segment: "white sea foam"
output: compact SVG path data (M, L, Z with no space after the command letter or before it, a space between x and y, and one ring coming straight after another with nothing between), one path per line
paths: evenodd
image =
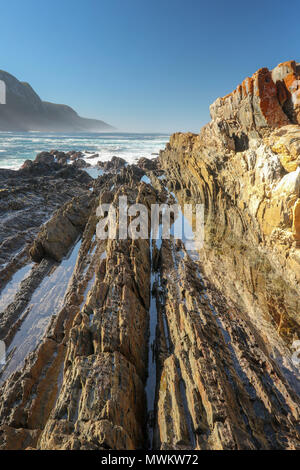
M48 151L51 149L55 149L67 152L71 150L82 151L87 162L92 165L96 165L98 161L103 161L110 160L114 155L123 158L129 163L135 163L140 157L154 158L159 151L164 148L166 143L169 139L169 135L159 134L131 134L127 133L101 134L49 134L37 132L22 133L0 132L0 168L18 169L25 160L29 159L33 160L39 151ZM92 154L100 155L94 159L87 159Z

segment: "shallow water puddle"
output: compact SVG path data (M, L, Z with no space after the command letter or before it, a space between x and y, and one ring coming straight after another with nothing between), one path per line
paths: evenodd
M14 297L18 291L22 282L27 276L34 265L34 263L29 263L17 271L12 277L3 290L0 294L0 312L4 311L9 304L13 301Z
M103 173L104 173L102 169L98 169L98 168L93 167L91 168L87 168L83 169L94 179L97 179L98 177L103 175Z
M196 248L197 241L195 238L195 234L193 229L192 224L185 214L179 201L174 192L170 191L167 186L164 186L165 191L172 196L175 202L178 207L178 211L175 223L172 223L170 234L173 238L175 233L175 224L176 224L177 229L178 233L181 233L181 241L184 243L185 249L193 260L199 260L199 254ZM161 178L165 175L163 175L158 178ZM182 230L179 229L181 226Z
M150 184L151 186L151 182L150 178L145 175L141 178L141 182L143 182L147 184Z
M150 292L149 327L150 331L148 351L148 376L145 390L146 390L147 401L148 417L148 430L149 448L152 449L153 434L154 406L155 402L156 380L156 364L155 349L156 337L157 315L156 299L152 292L153 287L156 280L157 273L152 273L152 239L151 242L151 275Z
M24 360L36 347L43 336L52 316L56 314L63 306L64 302L64 298L74 269L81 243L80 239L74 247L71 252L51 274L44 279L33 295L29 305L29 312L15 336L7 351L7 363L3 371L1 382L5 381L9 377L11 373L19 369L22 365Z
M150 243L150 256L151 268L150 291L149 326L148 360L148 376L145 389L146 393L147 401L148 423L147 421L148 441L149 448L152 449L153 443L154 413L155 404L156 384L157 376L156 372L157 368L156 363L156 331L158 320L158 314L157 309L156 296L153 292L153 287L160 287L160 273L154 270L153 261L153 242L159 251L162 243L161 236L162 238L162 227L159 225L158 235L155 235L151 232Z
M81 307L86 303L87 297L93 286L95 282L96 278L96 274L95 271L92 277L88 282L86 288L84 292L83 301L81 303L80 307Z

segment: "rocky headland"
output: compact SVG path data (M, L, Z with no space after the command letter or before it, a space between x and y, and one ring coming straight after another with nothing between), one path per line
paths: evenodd
M197 134L175 133L158 157L152 160L142 159L134 166L116 158L101 165L101 175L93 180L83 168L81 153L65 154L55 151L39 154L34 162L26 162L19 171L0 170L0 340L5 341L7 350L6 363L0 371L0 449L191 449L206 450L271 449L300 449L299 421L300 409L300 365L296 362L293 346L300 336L300 92L298 97L299 65L291 60L271 70L261 69L245 81L232 93L211 105L211 121ZM101 240L96 236L97 208L102 202L117 205L121 195L126 195L130 204L137 203L147 206L150 220L151 203L205 204L205 246L197 253L188 252L183 241L171 239L143 239Z
M105 122L100 120L84 118L78 115L76 111L69 106L63 104L59 104L43 101L33 89L29 83L19 81L17 78L5 71L0 70L0 86L5 86L5 105L1 101L0 108L0 131L30 131L53 132L105 132L114 131L113 127Z

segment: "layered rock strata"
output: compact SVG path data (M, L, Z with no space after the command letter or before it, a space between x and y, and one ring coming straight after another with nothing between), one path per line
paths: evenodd
M299 149L300 136L297 81L300 67L294 62L287 62L270 71L261 69L228 96L218 100L211 107L212 120L199 135L176 133L156 160L141 159L137 165L127 166L119 159L103 164L104 174L93 181L53 152L41 155L33 166L29 163L21 172L5 174L18 183L20 198L1 180L5 204L3 210L2 279L6 282L31 259L33 265L0 316L1 334L7 345L7 363L0 373L0 449L181 449L185 450L300 449L299 423L300 405L299 367L294 360L293 342L299 338L300 225ZM155 238L150 230L151 207L153 203L205 204L205 237L203 249L190 253L182 240ZM148 238L104 240L96 236L97 208L101 203L112 204L118 210L119 196L127 196L128 204L144 204L148 212ZM21 251L16 254L9 242L14 223L9 223L12 210L20 210L29 226L19 237ZM37 202L43 196L44 213L40 217ZM45 197L46 188L56 188L51 199ZM38 174L36 165L43 165L45 174ZM24 217L26 208L37 217ZM32 197L24 199L25 187ZM33 332L36 339L34 346L30 343ZM32 347L22 349L26 341Z
M36 274L59 260L74 244L73 230L82 238L76 262L67 268L73 271L72 279L65 287L63 306L50 319L38 345L30 355L20 362L18 370L6 378L5 371L16 352L10 351L4 371L5 381L2 386L0 448L83 449L111 448L128 449L142 448L145 444L146 402L144 389L147 377L148 325L150 270L150 257L149 240L96 241L96 209L100 203L118 201L119 191L110 191L113 182L122 194L126 194L130 201L150 205L156 198L154 189L140 181L143 170L127 168L113 180L107 175L94 183L94 192L65 204L41 229L30 251L33 258L39 258L40 263L21 285L17 298L23 299L22 292L35 284ZM21 331L26 317L21 315L25 306L17 300L8 306L9 315L3 315L10 319L14 317ZM78 217L74 220L69 216L76 212ZM7 347L11 343L6 336Z
M210 302L220 328L225 330L225 341L234 366L250 398L250 405L242 404L242 408L252 406L254 414L246 412L247 419L235 408L234 417L241 415L246 423L247 441L241 442L245 433L239 423L238 436L234 431L236 423L231 427L231 439L224 419L220 428L224 438L219 443L220 447L257 448L285 448L287 442L281 433L286 427L280 419L278 428L273 421L263 396L271 398L271 387L278 387L278 410L287 410L285 401L288 392L294 404L288 400L291 413L299 409L299 369L292 360L293 342L299 338L299 293L300 265L298 208L300 193L297 142L300 138L297 85L299 66L292 61L277 67L271 72L264 68L248 79L231 94L216 101L211 107L212 121L198 135L178 133L172 136L166 150L160 153L160 162L171 190L175 191L180 203L201 203L205 204L206 232L204 249L200 251L201 275L213 291ZM163 400L158 410L159 433L162 445L175 446L168 436L173 435L180 441L181 432L174 428L168 431L161 415L169 397L162 392ZM204 441L200 446L218 445L211 421L204 434ZM166 373L162 376L165 384L174 380L173 360L167 359ZM297 431L298 411L293 417L295 434L288 448L300 446ZM226 378L238 397L243 395L236 382L231 371ZM194 337L187 347L189 363L193 363L190 357L196 342ZM201 396L206 408L208 390L213 390L212 383ZM219 376L215 383L222 383L221 389L226 395L226 387ZM189 379L187 390L194 389ZM265 420L260 430L259 419ZM210 333L210 337L217 339L216 333ZM198 376L194 369L190 377ZM190 413L194 420L198 413ZM282 384L288 388L283 393ZM228 409L223 416L230 416ZM185 446L187 443L187 435L185 430ZM220 390L215 397L223 395ZM211 345L210 352L217 348ZM237 347L236 340L242 340ZM272 397L272 407L276 400ZM221 304L215 301L222 298ZM222 358L225 349L222 345ZM201 310L197 305L195 312Z

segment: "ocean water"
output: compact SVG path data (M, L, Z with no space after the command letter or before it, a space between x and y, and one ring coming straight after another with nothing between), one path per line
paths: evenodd
M122 157L129 163L133 163L138 159L142 157L153 158L160 150L164 148L169 139L169 135L161 134L144 134L122 133L80 133L72 134L64 133L60 134L33 132L0 132L0 168L18 169L26 159L34 160L37 153L53 149L67 152L73 150L84 152L88 156L90 152L99 154L98 158L87 160L90 164L95 165L98 160L105 161L110 159L114 156Z

